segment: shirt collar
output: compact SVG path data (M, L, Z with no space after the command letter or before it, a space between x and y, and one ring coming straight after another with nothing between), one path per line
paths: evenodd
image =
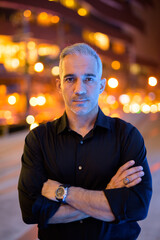
M100 108L99 109L98 114L95 124L94 129L97 126L103 127L104 128L111 129L110 122L110 118L104 114ZM60 119L59 119L60 121L58 126L58 130L57 132L58 134L62 132L66 129L69 129L69 127L67 115L65 111L64 113Z
M60 117L59 122L58 128L57 132L58 134L62 132L66 129L69 129L69 126L66 112L64 112L64 114Z
M95 123L95 127L98 126L109 129L111 129L110 122L110 117L106 116L102 111L99 106L99 109L97 119Z

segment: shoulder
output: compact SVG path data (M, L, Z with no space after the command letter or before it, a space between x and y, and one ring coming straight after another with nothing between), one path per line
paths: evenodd
M31 140L36 139L43 140L47 138L49 138L57 133L57 129L59 125L60 121L60 117L59 119L56 119L56 120L41 124L37 127L31 130L26 137L27 140Z
M114 117L116 118L108 117L109 119L111 129L116 131L123 132L123 131L128 132L132 130L134 128L135 128L131 123L127 122L124 120L120 118Z
M113 118L109 117L110 124L112 131L113 131L119 136L121 140L127 140L129 138L135 138L133 139L143 141L143 138L141 134L137 128L133 125L130 123L125 121L125 120L118 118Z

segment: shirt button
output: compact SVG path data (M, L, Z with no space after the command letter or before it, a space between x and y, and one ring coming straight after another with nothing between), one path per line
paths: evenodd
M82 170L82 166L79 166L78 169L81 170Z
M83 141L81 139L80 144L83 144Z

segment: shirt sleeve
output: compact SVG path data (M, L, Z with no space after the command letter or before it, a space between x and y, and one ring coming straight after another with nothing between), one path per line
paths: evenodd
M43 155L41 149L39 140L34 131L31 131L27 136L25 140L24 151L22 157L22 166L18 184L19 199L22 215L23 221L28 224L37 224L38 222L39 227L45 227L47 224L50 217L54 215L54 213L59 209L60 203L48 199L41 195L41 190L44 182L47 181L47 175L44 168L43 163Z
M142 178L142 181L134 187L126 188L127 187L121 188L104 190L105 195L109 203L113 213L115 215L116 221L114 222L138 221L144 219L147 215L150 201L152 193L152 182L151 175L146 156L146 150L143 139L141 135L138 130L133 126L130 130L123 133L123 137L121 139L121 165L125 164L128 160L135 160L135 166L143 166L143 170L145 174Z

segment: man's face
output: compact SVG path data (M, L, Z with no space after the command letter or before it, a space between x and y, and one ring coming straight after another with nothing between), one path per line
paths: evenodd
M71 112L77 115L82 116L98 110L98 98L100 93L104 90L105 84L105 79L100 79L97 69L97 63L94 57L87 55L67 55L63 60L62 65L62 69L61 80L59 80L59 86L64 100L67 113Z

